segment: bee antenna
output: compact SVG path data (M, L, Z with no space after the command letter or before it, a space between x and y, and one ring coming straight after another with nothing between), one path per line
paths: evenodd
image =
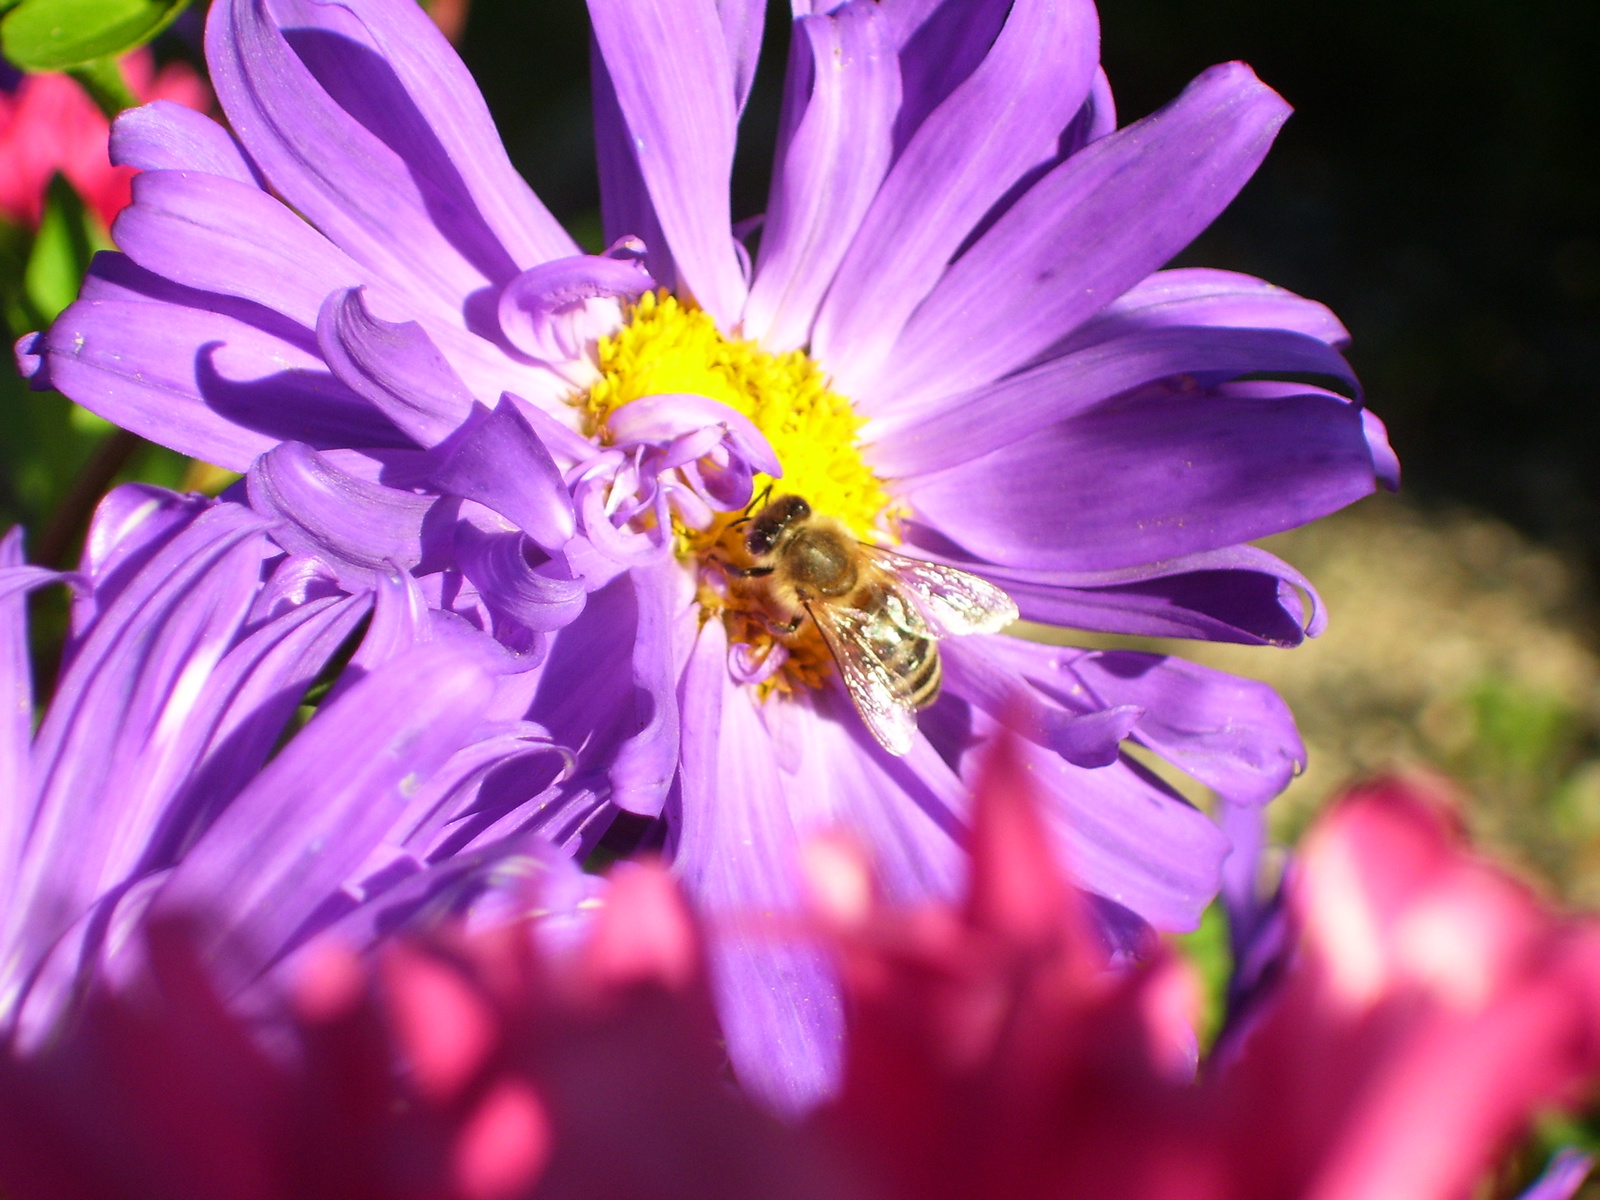
M745 511L748 515L753 510L759 506L764 506L772 491L773 484L769 481L758 494L753 495Z

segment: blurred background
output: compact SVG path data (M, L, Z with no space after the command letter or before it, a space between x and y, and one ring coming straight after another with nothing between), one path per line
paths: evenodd
M1600 177L1600 3L1571 0L1101 0L1104 59L1124 122L1157 109L1211 62L1243 58L1297 107L1267 164L1229 211L1180 260L1255 274L1331 305L1354 334L1350 354L1406 468L1406 488L1267 543L1317 582L1333 616L1327 635L1295 651L1193 645L1162 647L1274 683L1296 709L1311 750L1309 769L1275 808L1276 832L1291 841L1325 797L1352 777L1382 769L1439 770L1459 781L1473 830L1541 887L1577 903L1600 907L1600 666L1595 579L1600 566ZM581 241L595 247L599 229L588 94L587 20L578 0L438 0L433 9L481 84L516 166ZM0 524L26 523L36 561L68 561L92 501L116 478L217 489L226 478L121 434L55 395L29 395L8 367L0 369ZM0 300L13 338L47 320L71 299L88 254L107 237L93 206L58 180L41 212L0 223ZM734 189L736 219L763 209L787 28L777 11L744 125ZM191 8L154 43L155 66L198 67L199 12ZM0 106L0 174L4 155L13 107ZM15 73L0 79L6 97L18 87Z

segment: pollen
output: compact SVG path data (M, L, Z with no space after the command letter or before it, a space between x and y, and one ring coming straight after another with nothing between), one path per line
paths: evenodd
M708 314L662 290L643 294L626 313L622 328L598 342L597 357L602 378L581 400L585 432L606 443L608 415L630 401L658 393L695 393L718 401L749 418L766 437L784 470L780 481L759 474L754 481L754 495L791 493L804 497L814 511L837 518L861 540L880 544L894 541L896 513L884 485L863 460L857 439L865 422L845 397L832 390L826 373L801 349L774 355L752 340L724 337ZM705 566L699 591L703 617L722 616L732 643L745 643L758 660L781 643L788 658L760 689L788 693L816 688L832 673L832 663L818 631L809 623L792 634L773 633L766 615L742 600L717 564L738 564L744 556L738 521L745 513L724 514L706 531L677 527L675 541L679 557Z
M756 493L773 483L775 492L802 495L815 510L837 518L864 540L883 541L890 496L859 454L858 437L865 420L856 415L848 399L831 390L826 373L802 350L773 355L753 340L724 338L709 315L663 291L645 293L633 306L622 329L598 343L598 364L603 377L584 398L587 432L605 440L604 424L608 414L629 401L648 395L678 392L700 394L723 403L749 418L765 434L784 470L781 482L757 476ZM716 540L719 530L690 541Z

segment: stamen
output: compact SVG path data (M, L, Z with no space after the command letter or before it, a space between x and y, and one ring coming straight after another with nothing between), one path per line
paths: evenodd
M876 543L894 542L892 499L862 457L856 440L864 423L846 398L831 390L826 374L803 350L774 355L752 340L724 338L709 315L662 290L643 294L626 312L622 328L597 342L600 381L579 399L586 432L609 444L608 417L622 406L643 396L689 393L711 398L748 417L769 442L783 469L781 481L757 473L753 496L792 494L804 497L815 512L838 519L860 539ZM786 653L781 666L759 682L760 691L789 693L819 687L832 674L832 661L818 631L809 620L792 633L778 632L750 588L738 585L739 573L750 566L742 530L749 513L720 513L702 530L674 521L674 552L703 566L700 596L703 619L721 615L732 645L745 644L750 663L764 662L781 645Z

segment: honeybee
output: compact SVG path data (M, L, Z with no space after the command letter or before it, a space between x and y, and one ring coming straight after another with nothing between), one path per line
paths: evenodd
M743 544L752 565L735 571L774 614L789 621L773 632L794 634L808 617L816 625L865 724L884 748L898 757L909 752L916 729L916 712L938 698L942 672L936 641L943 636L998 631L1018 617L1017 605L1002 590L962 570L914 559L858 541L837 519L816 514L800 495L779 495L749 518Z

